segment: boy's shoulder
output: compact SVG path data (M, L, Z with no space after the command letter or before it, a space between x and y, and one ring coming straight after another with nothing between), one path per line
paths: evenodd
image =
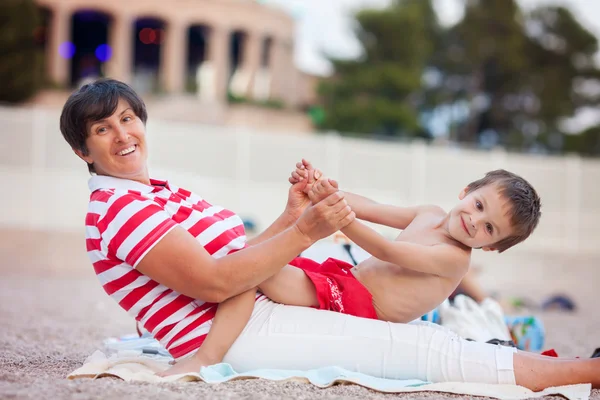
M439 206L431 204L424 204L426 205L421 205L417 207L417 213L420 214L428 214L445 215L448 213L447 212Z

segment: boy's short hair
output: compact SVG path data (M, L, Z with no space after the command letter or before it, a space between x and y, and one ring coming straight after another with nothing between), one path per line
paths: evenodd
M467 187L467 194L485 186L493 184L498 186L500 194L510 203L510 220L514 233L491 246L497 248L500 253L521 242L528 238L537 226L541 216L541 201L539 196L531 184L521 177L506 170L501 169L488 172L483 178L470 183Z
M143 101L135 91L125 83L112 79L98 79L92 83L84 85L70 95L63 108L60 119L60 129L64 138L73 149L81 151L85 155L89 154L86 142L88 135L89 124L108 117L114 113L117 107L119 99L126 100L137 117L146 125L147 115L146 107ZM89 173L96 173L93 164L88 164Z

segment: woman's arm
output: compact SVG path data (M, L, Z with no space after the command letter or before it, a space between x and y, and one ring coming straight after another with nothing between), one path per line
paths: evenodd
M258 244L217 259L213 258L185 229L178 227L171 230L151 249L137 265L137 270L152 279L182 294L205 301L218 303L257 286L277 272L291 260L319 239L326 237L350 223L354 218L354 214L347 205L341 193L334 193L320 202L307 208L295 224L282 232Z
M284 212L264 231L258 235L251 239L247 241L247 244L251 246L261 243L273 237L287 229L293 225L296 220L288 213Z

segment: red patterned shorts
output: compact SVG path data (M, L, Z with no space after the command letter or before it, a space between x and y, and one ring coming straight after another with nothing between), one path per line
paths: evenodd
M309 259L301 257L298 257L289 264L303 270L315 286L319 303L318 309L329 310L365 318L378 319L377 315L372 303L372 296L368 290L357 280L351 271L352 265L342 261L330 258L321 264Z

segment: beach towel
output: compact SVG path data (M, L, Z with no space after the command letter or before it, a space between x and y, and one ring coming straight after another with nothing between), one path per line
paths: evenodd
M414 379L404 380L383 379L347 370L334 366L304 371L297 370L263 369L238 373L228 364L219 364L202 368L199 372L164 377L160 377L154 374L168 368L171 358L159 355L148 355L139 350L121 350L108 356L99 350L88 357L82 366L68 375L68 379L115 377L128 381L155 382L190 382L210 384L217 384L233 380L250 379L265 379L282 382L293 380L308 383L324 389L337 384L356 384L379 392L390 393L417 392L425 391L450 393L473 396L485 396L500 399L519 399L536 398L548 395L561 395L568 399L577 400L590 398L591 384L572 385L549 388L538 393L517 385L502 385L471 383L432 383Z

